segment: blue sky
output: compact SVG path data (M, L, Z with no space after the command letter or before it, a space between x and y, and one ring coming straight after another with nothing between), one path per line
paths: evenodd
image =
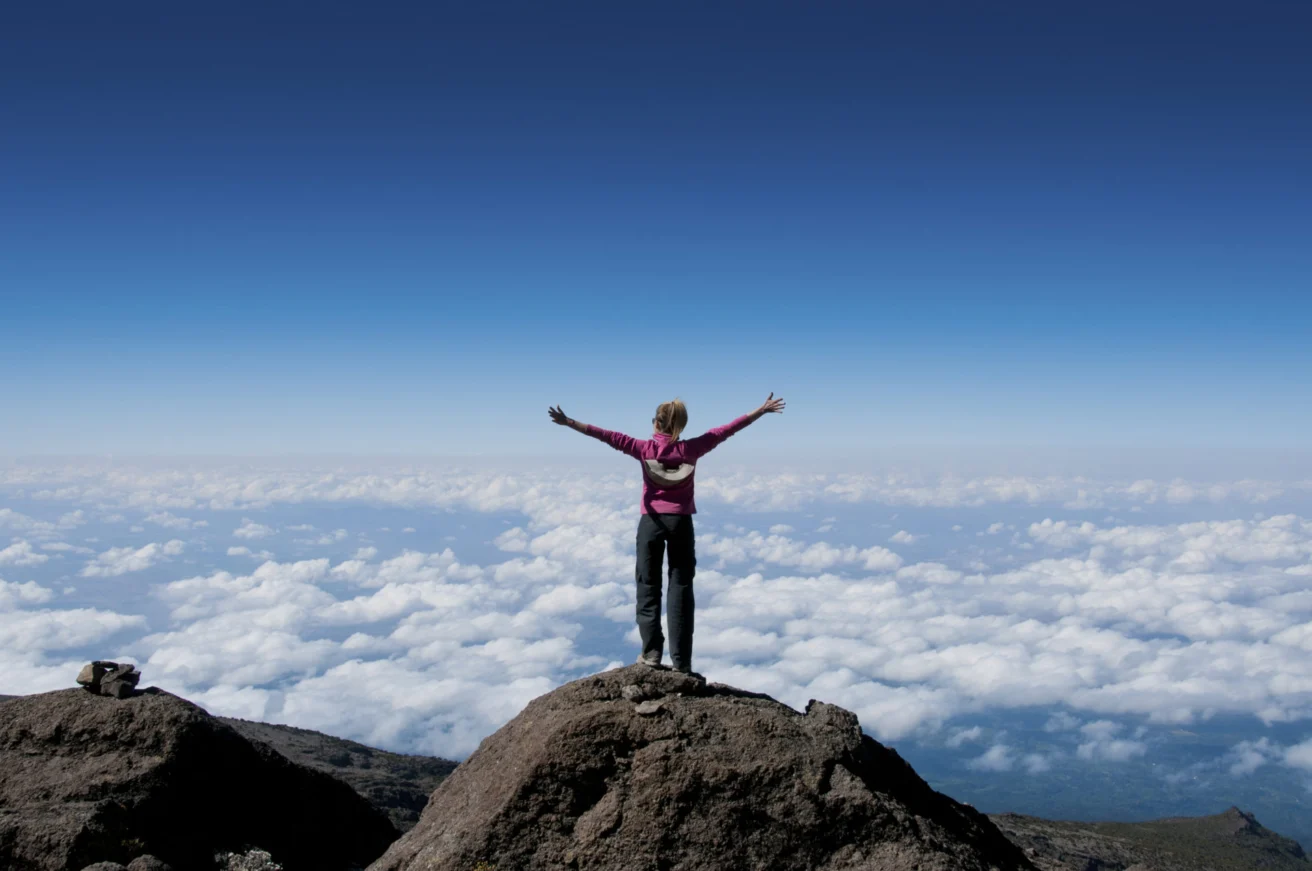
M791 415L774 430L780 451L853 453L868 444L1081 444L1297 447L1312 420L1306 401L1312 184L1312 64L1304 48L1312 15L1304 4L1009 4L1002 10L970 4L711 5L549 4L469 5L238 4L202 11L162 3L6 9L0 33L0 296L0 361L7 389L0 435L7 453L539 453L557 450L541 414L549 402L613 428L642 429L655 403L677 393L691 403L694 430L746 411L772 390L789 397Z

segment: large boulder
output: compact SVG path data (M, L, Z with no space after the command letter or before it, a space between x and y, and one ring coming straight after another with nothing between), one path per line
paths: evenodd
M249 741L196 705L152 687L121 699L74 689L15 698L0 704L0 867L14 871L77 871L98 861L122 863L148 853L180 871L213 868L215 853L261 847L288 871L361 868L380 855L398 833L387 818L341 781L291 762L262 743Z
M897 753L862 734L855 714L815 701L802 714L770 698L638 665L575 681L534 700L517 717L493 735L435 791L417 826L392 845L369 871L468 871L472 868L643 871L802 871L872 870L969 871L1032 869L1030 863L983 815L932 790Z

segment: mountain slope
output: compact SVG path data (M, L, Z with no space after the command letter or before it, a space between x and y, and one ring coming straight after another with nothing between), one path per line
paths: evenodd
M434 790L457 766L456 762L440 758L399 754L373 748L360 743L290 726L261 723L232 718L218 718L251 741L261 741L293 761L343 780L372 804L387 815L401 832L407 831L415 825Z
M989 818L1043 871L1122 871L1133 868L1140 871L1310 871L1312 865L1299 844L1263 827L1253 816L1233 807L1221 814L1203 817L1172 818L1138 823L1086 823L1053 821L1013 814L994 815Z

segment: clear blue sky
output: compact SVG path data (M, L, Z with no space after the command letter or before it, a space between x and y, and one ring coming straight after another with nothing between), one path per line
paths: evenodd
M677 394L689 401L696 430L748 409L774 389L791 405L772 437L787 449L840 451L887 443L1301 446L1312 429L1312 51L1312 4L1284 3L849 3L213 4L7 4L0 30L0 453L550 452L573 435L546 424L547 404L609 427L642 431L656 402Z

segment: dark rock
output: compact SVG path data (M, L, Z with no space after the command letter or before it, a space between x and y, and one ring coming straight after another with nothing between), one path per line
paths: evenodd
M513 720L489 738L434 793L418 825L389 848L370 871L466 871L480 864L518 871L557 869L645 871L712 869L719 871L904 871L1032 871L1033 867L985 816L932 790L895 752L861 733L855 715L834 706L813 703L804 715L768 697L634 665L573 682L534 700ZM661 717L638 717L623 688L645 683L660 697Z
M152 855L147 854L139 856L127 864L127 871L173 871L173 867Z
M94 691L98 690L100 682L106 672L112 668L116 668L118 663L102 661L94 661L82 667L76 679L77 683Z
M135 683L124 680L117 679L109 681L102 681L100 691L102 695L109 696L120 700L129 698L133 693L135 689Z
M77 871L93 861L124 861L148 853L182 871L212 868L215 853L261 846L290 871L357 868L377 857L398 833L386 818L345 784L329 776L295 764L262 743L251 742L197 706L152 687L121 701L75 689L22 697L4 702L0 725L0 868L22 871Z
M81 871L128 871L128 867L116 862L106 861L101 861L84 867Z
M132 664L121 664L111 661L93 661L82 668L77 677L77 682L90 692L125 700L132 695L141 677L140 672Z

